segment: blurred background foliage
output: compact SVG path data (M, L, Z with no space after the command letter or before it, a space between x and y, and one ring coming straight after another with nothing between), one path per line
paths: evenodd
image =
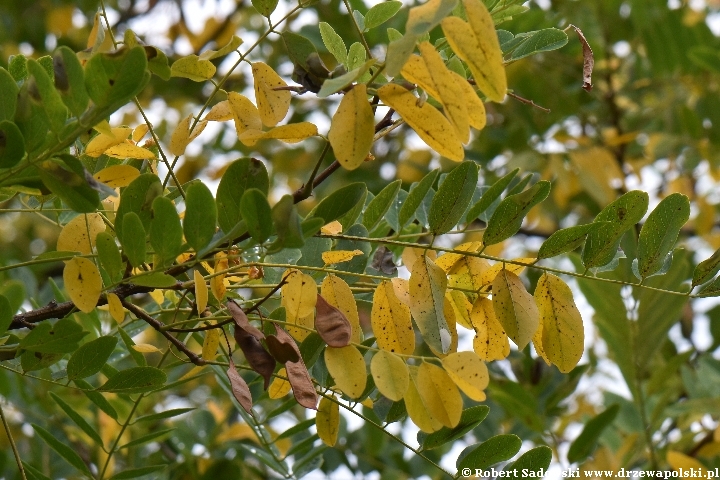
M582 48L573 33L566 48L520 60L508 66L508 85L516 95L535 102L550 113L508 97L503 104L488 104L488 127L476 134L465 155L482 166L481 175L487 185L514 168L554 182L551 196L530 214L520 236L485 251L510 257L533 256L542 239L561 227L587 223L620 193L637 187L651 193L651 205L672 192L681 192L692 199L692 216L681 237L689 254L676 255L672 288L690 276L689 265L708 257L720 244L718 217L720 162L720 3L716 0L547 0L526 2L529 11L498 26L514 33L572 24L582 29L597 59L591 92L582 91ZM512 351L509 361L493 362L488 397L490 415L472 434L480 441L499 432L515 433L528 443L552 445L557 461L552 468L642 468L650 464L647 440L663 465L666 450L681 451L711 467L720 466L720 364L714 352L720 344L720 306L708 300L645 299L646 312L668 327L637 365L637 378L629 380L619 373L621 345L613 345L613 319L632 309L632 291L585 281L578 286L588 299L582 310L591 314L584 365L566 376L546 366L528 351ZM157 395L137 412L142 415L166 408L197 407L179 419L135 423L126 430L126 441L172 425L177 429L145 447L124 449L121 464L132 466L170 462L167 478L266 478L262 460L257 459L258 438L211 374ZM234 33L250 45L267 29L267 23L246 0L108 0L107 13L117 34L130 27L147 43L162 48L171 60L225 44ZM0 370L0 390L14 434L26 462L46 466L54 478L72 478L73 472L31 430L29 423L41 423L85 458L89 439L65 417L47 393L56 390L81 416L96 416L105 442L117 435L121 427L104 413L95 411L81 393ZM96 0L0 1L0 64L5 67L11 55L43 56L63 44L76 51L84 50L98 5ZM265 141L250 149L239 143L232 125L210 126L189 149L176 173L183 184L198 176L215 185L230 160L251 154L269 161L274 201L300 187L323 145L313 139L290 147ZM397 478L437 477L437 471L371 426L343 419L339 446L323 451L322 470ZM318 199L349 181L363 181L375 194L393 178L402 179L405 190L432 168L452 166L428 151L408 128L399 129L375 146L375 160L354 171L339 171L315 193ZM14 201L3 204L0 219L0 264L12 265L54 248L60 228L52 214L11 212L23 206ZM167 83L155 77L139 98L160 138L166 141L179 120L204 105L213 85L175 78ZM331 71L335 63L321 42L317 22L329 22L348 44L358 40L341 0L322 0L278 28L310 37ZM0 270L0 293L26 307L43 305L54 298L53 282L61 283L60 266ZM336 103L307 93L293 101L290 122L309 120L327 126ZM618 413L588 433L592 458L568 458L569 445L589 419L610 405L619 405ZM250 58L267 62L289 79L292 69L282 38L273 34ZM404 9L386 25L367 33L367 40L380 57L387 42L385 26L403 30L408 10ZM288 403L286 412L270 425L273 436L306 419L306 410ZM0 432L0 477L19 478L5 435ZM244 65L232 73L224 89L241 92L249 88L249 71ZM116 123L134 127L143 121L131 104L115 116ZM305 429L277 443L286 452L311 436ZM426 453L431 459L453 468L449 445ZM613 278L632 281L628 262L622 261ZM393 413L365 408L365 414L385 420ZM121 399L111 402L123 418L128 407ZM472 233L444 240L447 244L472 240ZM372 4L349 0L352 7L365 12ZM235 59L231 56L217 65L222 75ZM153 331L144 331L141 343L154 343ZM628 235L622 246L632 252L634 238ZM315 202L311 198L300 206L307 212ZM561 268L574 269L567 260L557 260ZM279 10L290 8L281 0ZM260 397L259 383L252 390Z

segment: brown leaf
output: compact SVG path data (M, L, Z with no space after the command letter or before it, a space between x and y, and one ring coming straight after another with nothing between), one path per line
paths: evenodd
M323 340L331 347L341 347L349 345L352 331L351 325L345 315L337 308L328 303L319 293L317 296L315 326L318 333Z
M300 354L300 352L293 338L283 329L275 325L277 338L283 343L287 343L293 346L299 358L297 362L292 362L288 361L285 365L289 381L292 387L293 394L299 404L306 408L316 410L318 398L316 391L309 373Z
M247 316L240 306L231 300L227 302L228 310L232 316L236 326L237 326L253 336L259 341L264 339L265 335L258 329L250 323Z
M229 367L227 371L227 375L231 385L232 391L234 396L241 405L248 413L252 414L252 397L248 385L239 374L231 357L229 359Z
M373 257L371 267L381 272L390 275L394 275L397 271L397 267L393 261L393 254L388 248L384 246L380 246L376 251Z
M264 377L264 389L267 390L270 381L274 372L276 363L274 358L265 349L256 337L242 328L236 325L234 332L234 337L238 346L243 352L251 368Z
M299 354L294 346L294 341L290 340L293 344L286 343L282 341L275 335L268 335L265 340L269 351L277 361L281 363L292 362L297 362L300 358Z
M571 26L577 34L582 45L583 55L583 89L589 92L592 90L592 80L591 78L594 66L594 56L590 46L581 30L573 25Z

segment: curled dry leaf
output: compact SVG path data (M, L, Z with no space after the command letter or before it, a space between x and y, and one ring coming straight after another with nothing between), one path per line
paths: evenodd
M262 340L265 339L265 335L258 329L250 323L248 317L239 305L232 300L227 301L227 307L236 325L252 335L258 340Z
M265 339L268 349L272 356L280 363L295 362L299 361L300 357L297 352L294 342L284 341L280 340L276 335L268 335Z
M251 367L264 378L264 389L268 388L273 373L275 369L275 360L262 345L259 340L265 337L258 329L250 324L247 317L239 306L233 302L228 302L228 308L232 315L235 322L234 337L238 346L242 351Z
M389 275L394 275L397 271L397 267L393 261L393 255L391 251L385 246L380 246L376 251L373 257L371 267L377 270Z
M292 387L293 394L300 405L306 408L312 409L316 409L318 398L314 385L294 340L285 330L275 325L276 333L277 338L282 342L292 345L295 350L298 357L298 362L292 362L288 361L285 365L288 379Z
M248 385L238 373L232 358L229 358L229 367L227 371L227 375L230 382L232 391L235 398L248 413L252 414L252 397Z
M331 347L343 347L349 345L352 332L352 328L350 323L344 314L337 308L330 304L319 294L317 295L315 327L321 338Z
M582 88L588 92L592 90L592 80L591 78L594 66L594 56L591 48L584 35L580 29L574 25L570 25L576 32L582 45L583 55L583 84Z

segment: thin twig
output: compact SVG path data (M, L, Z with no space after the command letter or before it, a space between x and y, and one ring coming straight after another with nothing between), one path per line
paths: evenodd
M547 113L549 113L552 111L550 109L543 107L537 104L533 101L517 95L511 92L507 92L507 95L521 102L532 106Z
M27 479L19 452L13 438L10 428L3 411L2 405L0 402L0 417L2 421L7 437L8 438L22 479L25 480Z

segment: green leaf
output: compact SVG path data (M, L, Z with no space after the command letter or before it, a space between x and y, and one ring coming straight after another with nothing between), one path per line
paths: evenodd
M472 199L478 180L478 167L474 162L468 161L460 164L448 174L444 181L439 187L434 197L431 205L428 219L431 232L435 235L443 234L451 230L461 219Z
M162 194L163 190L162 185L157 175L151 173L147 173L139 176L123 189L120 199L120 204L116 213L116 218L122 219L126 213L133 212L137 214L141 220L145 231L149 230L152 217L152 207L154 199ZM116 222L115 227L115 232L118 238L122 240L122 222Z
M74 382L83 392L88 398L92 402L102 411L112 418L116 420L118 419L118 414L112 406L104 396L93 389L94 387L84 380L80 379L76 379Z
M365 30L369 30L382 24L394 17L402 6L402 2L398 1L393 1L391 0L376 4L369 10L365 16Z
M212 194L208 187L204 183L192 184L187 190L185 202L186 208L183 224L183 229L185 237L189 245L197 252L208 245L215 233L217 216L217 207Z
M118 282L122 279L123 271L123 264L121 254L117 246L114 238L108 232L100 232L96 237L96 246L100 263L110 277L112 282Z
M146 75L147 59L144 48L139 45L129 49L122 49L117 52L109 53L96 53L88 60L85 66L85 85L90 99L99 107L111 107L123 104L139 93L149 80L150 74Z
M642 280L656 273L662 268L667 256L673 248L677 240L681 228L688 221L690 214L690 203L688 197L680 193L673 193L662 200L654 210L650 213L641 230L638 241L638 269Z
M8 65L8 71L16 82L20 82L26 79L28 75L27 66L27 59L23 54L11 56Z
M121 240L124 253L133 267L139 267L145 262L146 248L146 234L140 217L134 212L128 212L121 219L123 225L122 230L123 234Z
M252 0L252 4L259 13L265 17L269 17L275 10L278 4L278 0Z
M394 201L401 187L402 182L401 180L397 180L387 185L376 197L371 200L365 210L362 223L370 232L380 222L387 212Z
M57 439L55 434L53 434L39 426L34 424L31 424L36 433L57 453L71 465L89 477L93 476L79 455L70 447L61 441Z
M129 448L149 442L154 440L165 435L174 430L174 428L170 428L153 432L142 436L131 441L119 447L119 449Z
M362 44L358 42L354 42L350 47L348 51L347 68L349 70L353 70L357 68L362 67L366 60L366 52Z
M132 283L136 285L157 288L166 288L177 284L177 280L173 276L157 271L147 274L136 275L132 277Z
M205 60L211 60L219 58L227 55L236 50L243 43L242 39L235 35L232 36L228 43L224 45L224 46L217 50L208 50L202 53L200 57Z
M25 351L20 355L21 365L24 373L32 371L40 370L48 367L60 361L64 355L63 353L58 354L54 353L50 354L37 352Z
M0 68L0 121L7 120L11 120L14 118L17 102L17 97L19 92L19 88L14 78L7 70Z
M66 46L61 46L53 53L53 62L55 82L55 86L59 92L62 100L68 109L74 116L79 118L85 111L89 103L89 99L85 85L83 68L75 53L71 49Z
M376 63L376 59L370 59L357 67L340 76L326 79L323 84L317 95L320 98L325 98L332 94L344 89L361 77Z
M533 207L545 199L548 195L550 191L550 182L546 181L539 181L526 191L513 195L507 196L498 206L489 221L483 237L483 241L484 245L491 245L496 244L514 235L520 228L524 218Z
M193 54L178 59L171 65L171 77L180 77L189 79L196 82L203 82L212 78L216 72L216 66L209 60L203 59L197 55Z
M4 295L0 295L0 337L2 337L8 329L11 323L12 323L14 311L11 308L10 302L8 300Z
M487 416L490 410L486 405L479 405L463 410L460 421L456 427L452 428L444 427L439 431L428 434L422 431L418 433L418 442L423 450L432 450L462 437L480 424Z
M109 480L123 480L132 479L149 475L150 474L164 469L168 465L152 465L150 466L142 467L134 469L130 469L124 470L112 476Z
M175 207L172 201L165 197L159 196L154 199L152 206L153 214L150 226L150 242L154 250L155 254L159 257L161 265L166 265L172 263L179 254L183 252L182 243L182 228L179 216Z
M147 365L147 361L143 353L136 350L132 347L136 344L132 339L128 333L122 328L118 328L118 332L120 335L126 347L129 354L133 359L137 365L142 367Z
M402 229L413 217L418 208L422 205L423 201L437 178L440 169L435 169L425 175L421 181L411 187L407 197L401 207L398 213L398 226Z
M108 379L97 391L102 392L113 392L123 394L141 393L150 391L160 387L164 384L167 379L166 374L161 370L157 368L149 366L140 366L120 371L116 374Z
M43 162L38 172L42 181L50 191L59 197L72 209L81 213L92 213L100 206L98 192L88 185L86 178L87 173L82 164L77 158L67 154L62 154L53 159Z
M588 421L580 435L573 441L568 452L568 461L571 463L578 463L589 457L595 449L599 438L602 433L615 419L619 411L620 406L616 404L610 407L589 421Z
M271 215L277 236L277 247L271 250L276 251L282 248L298 248L304 246L304 238L299 217L292 195L284 195L275 205L272 209Z
M520 169L517 168L496 181L469 210L465 222L470 223L479 217L483 213L499 198L502 193L516 176Z
M503 434L494 436L482 443L470 446L463 450L457 460L456 466L459 471L464 468L479 469L484 469L503 461L508 460L514 456L520 449L522 445L522 441L518 436L510 434Z
M699 263L696 267L693 273L692 287L703 284L715 276L720 270L720 248L713 253L711 257Z
M18 126L9 120L2 120L0 123L0 168L9 168L15 166L25 155L25 140Z
M117 345L117 338L108 336L102 336L83 345L74 352L68 361L67 366L67 375L69 380L75 380L88 377L100 371L107 361Z
M178 408L176 409L172 409L157 413L153 414L145 415L137 418L133 423L144 422L152 422L169 418L171 418L196 410L196 408Z
M81 326L75 322L72 318L67 317L58 321L53 325L46 322L38 325L20 341L19 348L33 352L46 353L50 354L69 353L75 351L78 347L78 342L89 332L84 332Z
M321 36L324 44L327 49L335 58L339 64L345 65L347 62L347 51L346 46L343 40L335 31L331 25L325 22L320 22L319 27Z
M272 211L267 199L267 195L257 188L252 188L245 191L240 202L240 211L243 218L245 220L248 231L254 240L261 244L267 240L272 233Z
M546 446L539 446L526 452L510 465L504 468L502 472L508 472L506 476L514 478L521 478L530 476L534 473L534 478L543 478L545 471L549 468L552 458L552 450Z
M167 56L161 49L153 46L144 46L145 51L148 62L148 66L147 67L150 72L156 75L164 81L168 81L171 77L171 70Z
M41 105L44 113L53 132L58 133L63 127L67 118L67 109L58 91L55 86L51 77L41 65L37 61L30 59L28 62L28 70L31 76L28 81L29 83L28 89L30 93L30 98Z
M218 222L221 228L225 233L229 233L242 219L240 204L242 196L247 188L255 188L267 195L269 188L269 178L265 165L259 160L253 158L245 157L237 160L230 164L222 177L218 186L216 202L218 214Z
M352 210L360 202L364 200L367 190L365 183L358 182L347 185L335 191L326 197L308 214L307 218L316 217L323 218L326 224L339 219Z
M311 69L307 61L309 56L313 53L317 53L317 50L311 41L301 35L288 31L283 31L282 37L288 51L288 55L293 63L301 66L306 71L310 71Z
M74 409L58 396L54 392L50 392L50 395L53 399L62 409L96 444L102 448L103 446L103 442L100 436L94 428L78 413Z
M27 476L28 480L52 480L46 476L41 472L31 465L28 464L24 461L22 461L23 467Z
M447 286L447 278L445 272L426 256L416 259L411 272L409 289L410 299L409 304L410 310L424 340L434 351L444 354L449 352L451 341L451 335L444 311L444 305Z
M629 229L642 219L648 208L649 196L644 192L636 190L626 193L604 208L596 217L595 222L603 221L611 223L589 233L585 245L582 258L583 263L586 268L591 268L606 265L615 257L622 235Z
M538 53L550 51L558 49L567 44L568 40L567 34L563 31L555 28L548 28L542 30L523 33L516 35L513 40L503 45L503 53L511 55L507 61L515 61Z
M538 259L550 258L565 253L572 251L584 243L588 233L597 229L607 226L607 222L595 222L589 224L574 226L558 230L545 240L539 250L537 256Z

